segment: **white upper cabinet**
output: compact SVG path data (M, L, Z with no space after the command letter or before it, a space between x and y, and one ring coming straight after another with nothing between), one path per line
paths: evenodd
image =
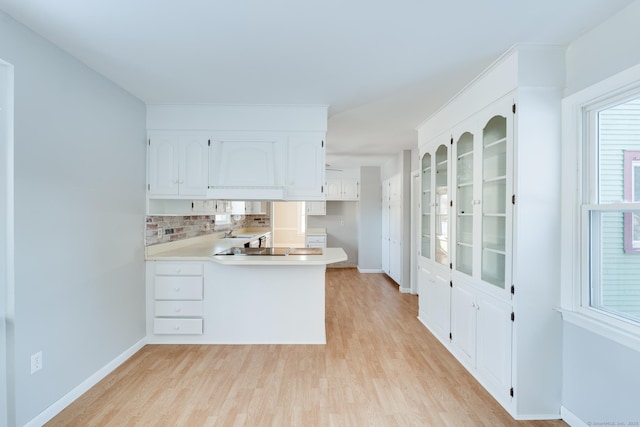
M208 164L208 140L205 136L198 134L181 134L170 132L158 132L149 134L149 148L148 191L151 196L205 196L207 188Z
M326 201L310 201L306 202L306 209L307 215L326 215Z
M271 198L282 199L284 191L284 173L286 146L286 138L280 135L254 134L245 135L214 136L211 141L210 158L209 190L208 196L212 198L233 199Z
M354 178L355 179L327 179L326 184L326 194L327 200L343 200L347 201L352 200L359 200L359 180Z
M324 190L325 158L325 149L324 134L316 133L309 133L307 134L290 134L288 144L288 160L286 184L286 198L290 200L325 200Z
M324 200L324 177L325 139L327 120L327 106L314 106L206 105L148 105L147 110L147 129L153 137L149 155L149 195L155 198L184 199L191 195L220 200ZM199 138L205 135L195 146L190 138ZM203 176L205 181L205 192L201 191Z

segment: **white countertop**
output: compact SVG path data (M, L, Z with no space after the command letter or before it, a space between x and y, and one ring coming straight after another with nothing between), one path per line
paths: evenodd
M342 248L323 248L323 255L297 255L275 256L234 256L222 255L214 256L213 254L220 252L232 247L241 247L251 239L221 239L219 234L213 234L179 241L148 246L145 251L145 259L151 261L155 260L170 261L210 261L226 265L323 265L346 261L348 257ZM235 234L248 234L253 231L243 231ZM263 235L269 232L262 230L261 234L257 232L255 234Z
M306 233L307 236L326 236L326 228L307 228Z

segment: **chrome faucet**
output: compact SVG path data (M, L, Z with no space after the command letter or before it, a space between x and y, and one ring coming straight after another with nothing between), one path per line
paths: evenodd
M232 237L233 231L234 230L230 229L226 232L225 231L224 238L228 238Z

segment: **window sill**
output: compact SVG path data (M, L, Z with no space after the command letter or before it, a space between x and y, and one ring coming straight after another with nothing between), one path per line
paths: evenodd
M598 335L634 350L640 352L640 335L623 329L615 325L607 323L588 315L578 312L564 309L560 309L563 320Z

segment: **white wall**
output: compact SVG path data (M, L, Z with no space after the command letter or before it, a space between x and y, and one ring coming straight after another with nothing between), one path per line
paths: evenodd
M640 381L640 353L577 326L565 322L563 326L563 407L586 423L625 422L640 422L640 410L638 406L638 385ZM636 1L618 14L573 42L567 49L567 94L573 93L640 62L640 51L638 43L640 39L640 1Z
M640 1L636 1L611 18L574 41L568 46L566 57L567 86L566 91L567 95L574 93L625 69L640 63L640 50L639 46L640 34L640 26L637 22L640 18Z
M358 262L358 237L359 227L357 211L359 201L326 201L326 215L322 216L308 216L308 227L313 228L326 228L327 236L327 247L338 247L343 248L348 257L347 261L328 265L331 267L356 267Z
M13 83L13 69L11 65L0 60L0 174L0 350L0 390L0 427L9 426L9 403L8 384L14 380L9 381L7 373L7 351L9 343L7 337L7 319L9 310L7 303L8 289L14 287L9 285L12 276L9 267L13 265L10 255L13 242L9 230L13 228L13 221L11 211L13 207L12 198L13 181L12 167L13 163L12 148L12 125L13 97L12 93Z
M15 66L15 300L15 322L11 327L14 333L15 389L15 425L25 424L139 341L145 336L143 243L145 180L145 108L144 104L0 11L0 57ZM43 351L43 370L30 376L30 354Z
M360 201L358 205L359 228L358 243L358 267L362 272L371 271L381 272L381 218L382 200L380 174L380 168L376 166L360 167Z

